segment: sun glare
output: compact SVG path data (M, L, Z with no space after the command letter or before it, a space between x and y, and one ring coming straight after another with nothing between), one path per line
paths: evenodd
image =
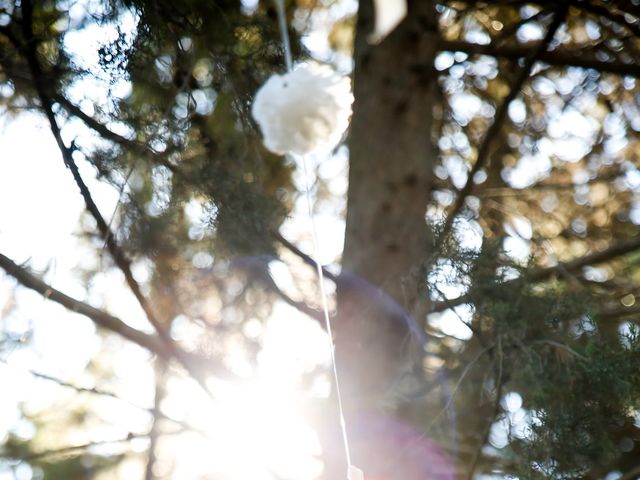
M232 478L244 479L251 478L273 478L271 474L276 474L278 478L314 478L319 472L319 463L314 457L320 454L319 446L313 430L308 426L294 396L281 391L276 386L258 381L242 385L228 387L224 393L220 392L217 407L203 425L215 452L219 452L221 468Z
M289 311L288 307L273 312L279 314L267 321L262 351L258 358L258 367L254 376L244 381L230 382L214 379L210 382L213 400L196 390L192 382L174 381L169 383L163 410L169 417L181 419L198 431L165 437L163 449L169 458L175 458L177 463L171 466L174 478L211 478L229 480L272 480L276 479L309 480L318 477L322 469L320 458L321 450L316 434L305 414L305 401L310 394L299 387L301 374L327 362L327 339L318 325Z
M189 407L189 424L198 429L198 433L191 432L167 438L165 448L178 462L174 467L174 478L218 478L228 480L312 479L318 476L322 467L319 457L320 447L314 431L306 421L295 392L283 392L274 385L258 380L238 384L225 384L215 389L215 400L204 401L194 407L192 402Z

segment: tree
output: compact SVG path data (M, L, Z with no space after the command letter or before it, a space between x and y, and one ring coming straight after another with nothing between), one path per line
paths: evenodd
M338 260L341 270L324 269L336 290L335 343L353 459L370 478L482 478L482 474L528 478L635 478L638 474L639 341L636 333L639 260L638 62L640 11L634 1L408 1L408 14L383 41L369 43L375 15L373 1L361 0L355 21L344 2L301 0L286 2L294 56L298 61L318 53L303 40L324 19L332 18L328 61L341 65L353 56L354 103L348 139L348 192L331 194L331 177L316 167L314 190L320 207L337 209L346 201L344 250ZM4 115L16 117L34 109L46 118L62 158L87 207L82 227L97 259L105 249L154 331L135 328L88 298L73 297L43 281L39 273L0 253L0 266L21 285L92 320L97 326L149 351L154 359L156 391L148 433L133 431L118 440L128 445L139 436L149 437L145 478L170 477L161 441L183 429L197 432L200 426L171 417L162 406L171 382L190 377L215 398L211 377L239 382L238 350L243 364L255 366L264 347L254 328L275 315L283 301L314 320L321 320L308 242L290 235L301 191L299 164L265 150L250 114L252 96L267 76L284 68L275 8L269 2L130 0L71 6L64 1L23 1L0 6L0 91ZM49 479L95 476L139 455L124 448L119 456L85 448L41 442L52 426L23 412L39 434L26 440L8 436L4 452L10 466L32 464ZM314 399L316 430L323 448L324 478L345 478L334 397ZM84 62L74 54L71 37L96 26L107 26L118 34L100 44L98 65ZM98 179L121 192L115 219L107 218L79 166L90 164ZM102 363L117 353L106 350L87 367L95 381L108 383L111 375ZM96 387L86 388L44 375L49 381L97 396L124 395ZM102 270L98 261L83 270L87 295ZM300 383L309 391L326 370L320 367L302 374ZM77 406L75 423L88 426L95 404ZM286 261L298 289L283 285L275 271ZM2 348L15 348L15 340L5 328ZM111 92L108 96L91 94L91 81ZM333 151L332 162L345 157L345 147Z

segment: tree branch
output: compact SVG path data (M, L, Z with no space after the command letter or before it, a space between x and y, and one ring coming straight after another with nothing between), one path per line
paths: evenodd
M106 139L124 147L132 150L142 155L151 155L158 163L167 168L173 173L181 173L181 171L168 161L162 153L155 150L147 144L139 141L129 139L113 131L102 123L86 113L79 107L70 101L63 95L57 92L51 92L50 95L52 100L56 102L70 114L79 119L87 126Z
M39 293L45 297L63 306L69 310L85 316L104 329L114 332L131 341L162 357L167 357L167 351L160 341L158 337L143 333L129 326L116 317L69 296L53 288L4 255L0 253L0 267L13 277L22 285Z
M280 289L270 275L268 275L268 279L265 279L265 284L271 289L286 303L312 319L317 320L324 329L324 318L322 313L303 302L299 302L294 300L288 295Z
M31 4L29 0L25 0L22 4L23 20L22 24L27 44L26 53L28 61L42 108L50 124L50 128L63 158L65 164L70 171L76 183L85 202L86 208L95 220L99 230L116 264L124 274L127 282L150 322L157 331L159 335L165 339L169 337L163 325L159 322L146 299L143 295L140 288L131 271L130 263L117 243L115 237L94 201L88 188L81 176L73 156L73 150L65 145L61 135L61 131L52 108L52 99L46 94L47 90L43 84L43 73L37 57L37 43L32 31L32 15Z
M152 425L149 433L150 443L148 451L148 455L145 473L145 480L154 480L156 477L154 473L154 468L158 460L157 453L158 440L161 434L160 422L162 418L161 408L161 404L165 396L165 391L164 384L166 376L167 366L166 362L157 359L155 367L155 387L154 406L152 410Z
M272 277L268 269L268 261L277 259L277 257L267 257L265 258L256 257L252 258L248 258L235 262L234 267L242 270L248 273L251 281L258 282L263 286L274 292L279 298L302 313L319 322L324 326L324 318L321 312L315 309L303 302L295 300L279 288L275 281Z
M580 53L560 51L541 51L537 59L549 65L563 67L572 66L625 76L640 78L640 64L634 63L625 63L617 61L600 61L584 52ZM476 44L463 41L439 40L438 49L442 51L458 51L473 55L474 54L498 57L514 60L525 58L534 50L540 46L542 42L534 42L513 46L508 45L502 46L491 44Z
M161 419L166 420L183 428L201 433L201 431L193 426L180 420L175 419L154 408L150 408L139 405L120 396L112 392L93 387L81 387L52 376L48 375L29 369L24 371L33 377L54 383L64 388L70 389L80 393L87 393L92 395L109 397L129 405L143 412L153 415L157 415ZM13 366L4 359L0 359L0 361L11 368Z
M62 455L69 455L77 452L81 452L90 448L98 446L115 444L129 442L135 439L143 438L147 438L149 434L138 434L130 433L125 437L112 440L104 440L77 445L64 447L56 449L47 450L19 457L6 454L0 456L0 457L13 459L30 462L48 457Z
M283 235L276 231L272 233L273 237L287 249L303 260L307 264L311 266L315 269L317 269L318 265L316 261L310 256L302 251L290 241L286 239ZM322 268L323 276L336 283L336 275L335 275L323 266L319 266Z
M593 185L598 183L609 182L624 178L624 174L615 173L614 174L604 175L594 178L582 183L564 182L553 183L547 182L543 182L535 183L523 189L517 189L509 187L505 187L485 188L475 193L476 196L485 198L496 197L511 197L532 194L536 194L542 191L559 191L573 189L586 185Z
M149 408L141 406L123 398L114 393L93 387L82 387L52 376L29 369L24 371L33 377L54 383L64 388L73 390L79 393L86 393L99 396L106 396L125 403L137 409L151 413ZM11 368L12 367L7 360L0 358L0 362Z
M640 248L640 236L623 240L618 242L606 249L601 251L592 253L576 259L567 262L561 263L555 266L533 272L533 279L538 280L546 278L554 274L559 273L563 270L574 272L586 266L605 262L629 253Z
M51 92L51 98L60 105L72 115L83 121L86 125L106 139L143 153L150 153L155 154L157 152L147 145L127 138L112 131L108 127L84 112L82 109L70 101L63 95L56 92Z
M104 329L113 332L163 358L168 360L174 357L173 352L169 351L164 343L156 336L147 334L131 327L118 318L72 297L52 287L32 274L25 268L15 263L11 259L0 253L0 267L8 274L13 277L23 286L39 293L46 298L59 304L71 311L85 316ZM229 375L228 370L218 362L181 350L180 356L186 359L193 368L214 372L219 375ZM180 349L174 343L175 350Z
M640 464L639 464L634 467L632 467L629 471L625 472L622 476L618 477L618 480L632 480L637 479L639 474L640 474Z
M37 48L38 42L32 31L33 14L30 0L24 0L21 4L23 34L26 42L25 54L33 77L34 85L41 103L41 107L50 123L50 128L60 151L65 164L70 171L78 187L85 202L86 208L95 220L99 230L115 263L124 274L127 284L139 303L149 321L168 350L202 386L207 392L206 378L193 368L184 352L177 348L166 328L156 315L133 275L130 262L117 243L114 235L95 203L87 186L81 176L73 158L73 150L65 145L61 135L61 131L52 108L53 102L52 98L47 94L48 90L43 72L38 59Z
M631 316L636 316L640 314L640 306L630 307L626 307L621 307L609 308L598 312L598 318L605 320L613 320L620 319Z
M633 21L629 21L626 16L631 14L626 12L622 13L616 10L616 6L612 5L604 6L595 4L591 2L582 0L569 0L569 3L573 6L586 12L609 19L624 27L634 35L640 38L640 26L637 22L637 18Z
M186 430L196 432L202 435L206 435L206 432L186 422L171 417L162 412L159 406L159 402L154 402L154 407L150 408L139 405L115 394L115 393L92 387L90 388L78 386L55 377L28 369L24 372L37 378L54 383L64 388L70 389L80 393L86 393L99 396L106 396L127 404L141 411L152 415L159 420L165 420L174 424ZM11 368L13 366L4 359L0 358L0 361ZM162 364L166 370L166 362L163 358ZM153 436L150 432L149 436Z
M576 272L587 266L594 265L606 262L640 249L640 236L633 238L620 241L601 251L592 253L576 259L566 262L560 263L551 267L534 269L526 277L532 281L542 281L557 274ZM431 313L443 311L468 302L470 301L469 295L466 294L454 299L446 300L433 303ZM505 286L521 280L515 279L504 283Z
M63 107L67 112L83 121L87 126L105 138L124 147L129 148L142 154L150 154L163 165L169 168L172 172L181 174L182 172L173 165L159 158L159 152L157 152L147 145L143 143L128 139L114 132L103 124L84 112L81 108L71 102L64 96L55 92L51 94L53 99ZM269 280L264 283L273 290L283 301L310 317L319 321L323 320L320 312L315 310L302 302L297 302L280 290L269 276ZM286 239L279 233L275 233L274 236L283 246L299 257L306 263L315 268L316 262L311 257L304 253L293 244ZM329 279L335 281L335 276L323 267L324 276Z
M441 241L447 236L457 215L464 204L466 198L472 191L474 184L474 176L489 160L491 147L501 130L511 102L516 98L525 82L528 78L534 65L539 59L541 53L545 51L547 47L554 37L558 29L564 21L568 7L563 4L555 14L544 38L534 49L528 52L525 62L518 72L511 85L509 92L496 111L494 120L487 132L478 150L477 159L468 175L466 183L458 193L456 200L447 217L441 235Z

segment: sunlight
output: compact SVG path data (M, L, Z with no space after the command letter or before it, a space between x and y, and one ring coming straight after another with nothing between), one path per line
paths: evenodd
M294 396L282 391L268 383L258 381L238 386L231 386L219 395L218 408L212 413L203 426L220 457L221 465L226 473L240 479L264 477L270 479L270 471L280 478L313 478L319 473L320 463L314 457L320 454L320 449L314 433L306 423Z
M174 471L174 478L196 478L200 475L217 476L226 480L272 480L276 479L309 480L317 477L322 469L320 444L305 412L305 401L310 395L300 387L301 376L314 370L328 362L328 352L326 336L318 324L306 318L288 306L278 305L267 322L262 337L262 346L255 375L246 381L230 382L212 379L210 383L214 401L206 397L188 380L172 380L168 385L167 397L162 409L172 418L183 419L198 431L166 437L166 450L179 459Z
M202 475L220 475L223 479L236 480L310 479L317 477L323 467L319 460L320 448L316 435L306 421L295 392L281 390L269 382L255 380L237 384L223 383L215 388L215 401L192 402L189 408L189 423L198 429L198 433L189 432L176 436L167 436L164 450L169 451L179 459L174 471L174 478L197 478ZM169 391L169 396L184 396L184 392Z

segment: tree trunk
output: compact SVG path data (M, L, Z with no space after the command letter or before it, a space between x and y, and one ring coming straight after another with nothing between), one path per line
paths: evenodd
M337 284L338 314L336 321L336 352L354 461L370 475L387 479L411 480L415 477L405 472L390 473L381 464L380 451L394 446L383 444L388 440L384 434L364 434L361 427L378 417L386 398L416 355L410 360L409 328L412 320L423 326L426 296L422 266L431 244L425 216L434 151L431 134L433 105L435 97L436 77L433 68L437 32L434 5L430 0L410 0L407 18L377 46L368 43L367 38L373 29L374 13L372 0L360 0L355 47L354 95L355 101L349 142L350 164L345 244L342 262L343 270ZM325 478L343 478L344 474L330 468ZM386 408L384 422L394 419L394 413Z
M425 304L426 297L421 266L429 252L429 232L425 218L434 150L431 137L432 111L436 79L432 66L435 52L435 13L431 1L419 0L410 3L407 18L379 45L370 45L366 39L372 30L374 19L372 1L364 0L360 3L355 48L354 95L355 100L350 139L350 167L345 245L342 262L343 270L338 286L337 349L347 372L361 379L371 375L387 377L370 381L380 388L392 381L394 372L389 370L387 363L394 363L400 342L407 333L407 319L398 319L403 310L415 315L419 304ZM379 389L366 394L376 397L385 393ZM357 392L358 378L348 380ZM385 371L372 372L372 364ZM415 318L421 325L425 318Z
M349 142L350 152L350 167L345 245L342 264L345 269L384 289L391 297L408 308L412 308L415 297L416 268L424 258L428 247L428 232L425 220L425 214L433 152L431 135L432 115L436 77L432 66L435 52L435 11L430 0L416 0L410 4L407 18L378 45L368 44L367 38L372 30L374 18L371 0L363 0L360 5L355 45L354 97L355 101Z

